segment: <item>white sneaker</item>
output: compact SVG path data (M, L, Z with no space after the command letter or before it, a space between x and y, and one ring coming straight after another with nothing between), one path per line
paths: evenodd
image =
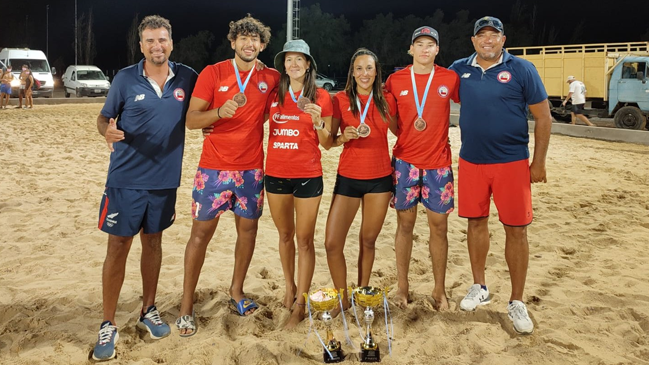
M524 303L518 300L513 300L507 307L509 317L513 322L514 329L520 334L531 334L534 329L534 325L528 314L526 307Z
M473 284L469 289L468 293L460 303L460 308L465 311L474 311L478 305L484 305L490 303L490 295L488 290L485 286L484 290L480 284Z

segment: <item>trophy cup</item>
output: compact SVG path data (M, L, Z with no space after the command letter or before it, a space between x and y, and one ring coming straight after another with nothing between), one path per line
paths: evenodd
M366 286L355 288L352 293L355 302L364 307L364 320L366 332L363 341L360 345L361 349L360 358L360 362L380 362L380 350L371 333L372 325L374 318L374 313L373 308L381 304L383 300L383 290L375 287Z
M309 307L309 316L311 317L310 312L312 307L316 311L322 312L322 319L326 327L326 340L323 342L319 335L317 335L324 347L323 356L325 363L336 363L344 360L344 356L341 347L341 343L335 339L331 328L333 320L330 311L339 306L338 291L331 288L321 289L308 295L304 293L305 298Z

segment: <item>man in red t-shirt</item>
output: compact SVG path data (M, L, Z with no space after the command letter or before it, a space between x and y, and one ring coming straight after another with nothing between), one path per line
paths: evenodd
M185 255L185 272L180 316L176 323L182 337L187 337L196 333L196 324L193 312L193 298L204 260L207 247L216 229L221 214L229 210L234 211L237 233L234 270L230 288L231 302L241 316L251 314L259 306L252 300L244 297L243 285L254 250L259 219L263 206L263 125L269 111L269 97L274 94L280 75L276 70L260 66L257 60L258 53L263 51L270 40L270 28L249 15L231 24L228 38L235 53L233 58L206 67L199 75L187 113L186 125L190 129L212 128L211 133L204 139L203 150L194 182L192 197L192 208L193 224Z
M450 145L448 138L450 100L458 101L459 79L456 73L434 64L434 60L439 51L439 36L435 29L425 26L414 31L409 52L413 57L413 64L391 75L386 82L386 88L397 100L397 142L393 149L393 175L395 190L391 206L397 210L397 231L395 239L395 248L397 265L398 287L395 299L401 308L407 307L409 286L408 279L409 266L412 250L413 230L417 215L416 206L420 202L425 206L430 230L429 248L432 259L435 285L432 295L437 310L448 309L448 302L445 292L445 277L448 247L447 232L448 214L454 210L454 192Z

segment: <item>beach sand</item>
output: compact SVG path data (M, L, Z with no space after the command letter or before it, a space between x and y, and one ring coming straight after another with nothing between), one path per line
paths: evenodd
M493 205L490 222L491 248L487 263L487 282L494 299L471 314L459 310L459 302L473 281L466 247L466 221L453 213L449 216L447 289L452 309L439 314L430 303L433 281L424 208L419 205L410 275L411 302L406 310L390 306L395 335L389 356L382 308L377 308L374 335L380 345L384 364L649 364L649 172L649 148L642 146L552 135L547 163L548 183L533 185L534 222L529 228L530 262L524 298L536 327L533 335L521 336L515 333L505 311L511 288L504 256L504 234ZM96 130L96 118L102 104L38 106L33 110L0 110L0 364L87 364L102 319L101 274L108 236L97 229L98 208L107 172L109 152ZM173 323L178 314L183 281L183 256L191 225L190 208L193 177L200 155L202 138L199 131L188 131L182 182L178 191L177 222L163 234L163 260L156 303L164 319L172 325L171 336L154 342L134 329L141 306L140 251L139 239L134 240L117 311L120 337L115 364L321 364L322 350L307 320L290 333L281 329L289 313L282 305L284 282L278 251L278 237L267 207L260 221L256 248L244 290L262 306L251 318L238 317L228 303L235 235L233 214L225 213L209 248L195 298L199 330L192 338L180 338ZM316 267L312 289L331 286L324 248L324 229L334 183L340 149L323 152L325 187L316 230ZM377 243L377 252L371 284L382 287L397 285L393 244L397 218L391 208ZM360 213L350 229L346 250L349 280L355 280ZM352 346L345 343L340 316L334 322L335 333L347 354L347 362L359 362ZM455 177L460 140L458 127L450 130ZM357 348L361 339L351 311L347 311L351 338ZM316 328L324 335L323 323L316 319Z

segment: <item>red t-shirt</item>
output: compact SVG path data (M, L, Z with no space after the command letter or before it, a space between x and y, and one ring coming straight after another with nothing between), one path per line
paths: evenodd
M251 71L239 72L242 83L247 79L249 73L253 72L245 90L247 102L243 107L238 108L233 118L222 118L212 124L214 130L204 141L199 167L218 170L246 170L263 168L263 130L264 116L268 111L270 102L269 98L278 84L280 75L276 69L265 68L260 71L253 68ZM192 96L210 102L208 110L216 109L222 105L240 91L238 85L232 60L230 59L206 67L199 75Z
M287 92L284 101L284 106L280 105L276 97L270 108L268 150L265 171L267 175L282 178L312 178L322 176L321 153L319 146L319 140L310 115L298 109L289 92ZM329 93L323 89L317 89L315 103L321 107L321 117L327 117L332 116L332 102ZM294 93L297 99L301 95L300 91Z
M339 160L338 174L348 178L365 180L383 177L391 174L392 170L389 152L387 136L389 128L389 119L383 120L377 107L372 100L365 121L370 128L370 134L366 137L351 140L345 143ZM340 135L348 125L357 128L360 124L360 117L369 99L369 95L358 95L361 104L361 108L357 116L354 116L350 109L350 101L345 91L340 91L334 97L334 113L333 117L340 120ZM384 96L388 104L390 116L395 117L397 108L394 98L389 92L384 92Z
M411 79L411 65L389 76L386 82L386 89L395 96L398 112L398 138L393 150L393 156L411 164L420 169L435 169L451 165L451 153L448 135L450 108L450 100L459 102L459 78L456 73L445 68L435 65L435 73L429 89L422 116L426 123L426 128L422 131L417 131L414 127L414 123L418 116ZM415 74L415 79L419 100L422 100L427 82L430 74Z

